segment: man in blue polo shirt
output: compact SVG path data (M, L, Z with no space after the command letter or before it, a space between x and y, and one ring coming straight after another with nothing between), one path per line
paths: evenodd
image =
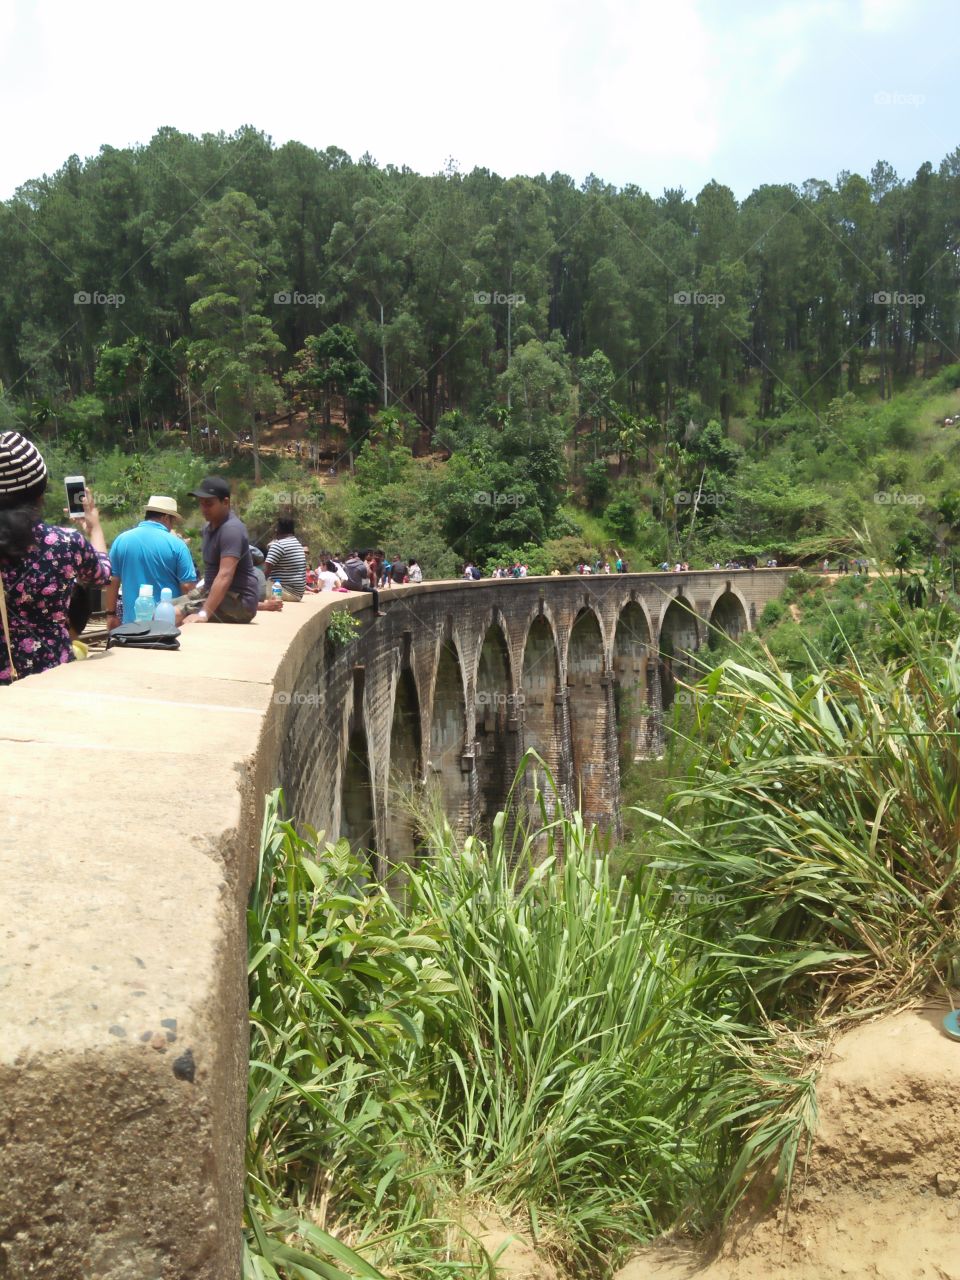
M106 591L107 626L111 630L121 623L116 610L118 590L122 586L123 622L135 622L135 602L142 584L153 584L155 602L159 602L162 588L170 586L174 599L190 590L197 582L197 574L186 544L172 532L175 521L180 519L176 502L172 497L153 495L148 500L144 518L137 526L118 535L109 551L113 577Z

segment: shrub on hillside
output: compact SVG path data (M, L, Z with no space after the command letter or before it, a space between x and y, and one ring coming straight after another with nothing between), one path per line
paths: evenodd
M821 583L821 580L815 575L803 570L799 570L790 575L787 585L790 590L798 595L802 594Z
M599 460L586 465L583 470L584 490L588 506L592 510L597 510L602 506L608 497L610 486L607 464L603 461Z
M603 516L604 524L615 539L621 543L629 543L634 540L637 529L636 507L634 501L626 495L621 495L613 500L606 508Z
M786 610L782 602L778 599L774 599L767 602L763 610L759 620L759 626L761 630L767 630L778 625L782 619Z
M545 571L549 573L555 569L564 574L574 572L579 563L592 559L595 553L581 536L565 536L549 539L544 543L543 550L547 566Z
M928 394L936 394L954 390L960 388L960 363L953 363L940 370L928 383L926 389Z
M794 673L810 669L810 664L805 629L792 620L783 622L769 635L768 644L770 652L783 667Z

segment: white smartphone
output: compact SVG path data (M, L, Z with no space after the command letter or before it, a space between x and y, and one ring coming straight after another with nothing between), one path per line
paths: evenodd
M82 475L65 477L65 484L68 512L71 517L84 516L83 498L86 487L85 479Z

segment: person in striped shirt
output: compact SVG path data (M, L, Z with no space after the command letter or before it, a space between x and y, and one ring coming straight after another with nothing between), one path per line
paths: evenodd
M304 548L295 535L295 522L290 518L282 517L277 520L277 537L270 543L266 553L265 570L268 581L279 580L283 589L282 599L286 602L297 602L301 600L306 588L306 556Z

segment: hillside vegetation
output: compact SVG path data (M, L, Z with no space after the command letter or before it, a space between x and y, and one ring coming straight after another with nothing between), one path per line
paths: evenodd
M293 143L278 148L253 128L194 138L165 128L146 145L71 159L54 175L27 183L0 207L0 427L20 426L59 451L57 469L89 471L110 518L127 520L146 489L172 490L191 467L186 447L269 492L254 497L254 523L292 504L321 543L397 541L439 575L469 557L486 564L522 557L534 568L568 567L585 555L624 550L634 569L673 559L816 556L852 550L851 529L870 523L881 555L925 556L951 546L957 517L955 434L938 423L960 411L953 353L960 348L956 209L960 208L960 151L904 181L881 161L865 176L759 188L741 202L715 181L692 198L676 189L657 197L592 177L579 188L565 174L504 179L486 170L423 175ZM286 442L305 446L298 459L274 440L282 416ZM335 494L327 470L353 477Z

